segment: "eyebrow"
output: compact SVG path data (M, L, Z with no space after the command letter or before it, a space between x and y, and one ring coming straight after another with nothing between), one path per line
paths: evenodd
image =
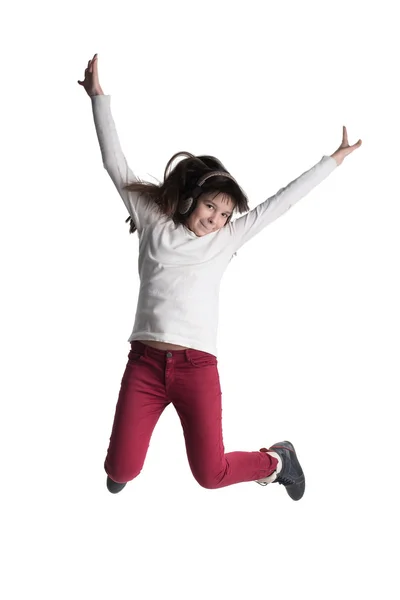
M212 204L214 207L218 208L216 204L211 200L206 200L207 205L208 204ZM228 210L225 210L224 212L230 215L232 214L232 212Z

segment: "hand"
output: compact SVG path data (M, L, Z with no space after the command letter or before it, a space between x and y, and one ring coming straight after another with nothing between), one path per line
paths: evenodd
M344 158L354 151L356 149L360 147L362 143L362 141L360 138L357 143L349 147L347 135L347 130L345 126L343 126L343 136L342 143L336 151L331 155L336 161L339 166L343 162Z
M97 65L98 61L98 57L96 53L91 61L89 59L87 68L85 70L85 78L83 82L78 80L78 84L82 85L86 91L89 96L102 95L104 94L101 87L99 82Z

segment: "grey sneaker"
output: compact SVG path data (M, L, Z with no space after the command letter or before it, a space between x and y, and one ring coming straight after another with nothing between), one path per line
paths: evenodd
M282 468L275 480L271 483L278 483L284 485L289 496L296 501L302 498L305 490L305 477L293 446L289 441L284 441L275 444L267 449L263 448L260 450L265 452L269 451L276 452L282 460ZM256 481L261 485L266 485L268 484L262 481Z
M120 483L113 481L108 475L107 477L107 488L111 493L115 494L121 491L126 485L126 483Z

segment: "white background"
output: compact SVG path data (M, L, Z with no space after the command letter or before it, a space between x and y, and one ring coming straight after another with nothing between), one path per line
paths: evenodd
M2 10L1 213L2 300L1 323L1 501L4 599L188 599L269 598L309 600L399 598L394 570L398 564L398 493L399 307L398 72L399 45L394 2L154 2L19 3ZM361 137L364 143L323 183L245 246L231 262L222 280L218 349L225 450L255 450L287 438L294 443L308 479L303 500L293 503L282 487L244 483L213 491L199 487L188 468L180 422L171 405L156 427L142 473L117 496L107 493L103 465L136 309L138 238L128 234L127 211L102 165L88 95L77 82L96 51L103 93L110 94L113 116L129 166L142 178L162 178L167 160L178 150L216 155L245 188L252 208L338 148L346 124L351 145Z

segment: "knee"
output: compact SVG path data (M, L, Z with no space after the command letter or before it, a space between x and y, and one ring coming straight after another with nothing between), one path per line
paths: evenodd
M198 484L202 487L209 490L214 489L221 487L221 483L223 478L223 475L204 472L205 473L201 473L193 472L193 475Z

